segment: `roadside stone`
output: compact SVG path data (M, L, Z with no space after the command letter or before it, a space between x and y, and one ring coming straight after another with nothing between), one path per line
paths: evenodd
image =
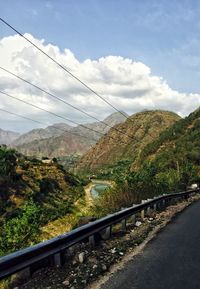
M85 254L86 253L82 252L78 255L78 259L81 264L84 263L85 259Z
M64 285L69 286L70 284L69 280L66 280L61 283Z
M113 254L117 253L116 252L116 248L114 248L109 251Z

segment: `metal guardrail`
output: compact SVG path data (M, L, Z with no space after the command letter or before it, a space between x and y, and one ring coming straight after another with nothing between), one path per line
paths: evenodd
M200 192L199 188L197 189L179 193L164 195L145 202L141 204L128 208L95 221L90 223L64 234L33 246L16 252L0 258L0 280L5 278L15 273L28 268L30 274L34 271L44 266L53 265L60 266L62 263L63 257L67 249L76 244L85 241L89 238L90 242L94 242L95 236L101 233L109 228L111 233L111 226L122 221L123 221L132 216L134 216L138 213L142 212L144 217L144 211L150 208L156 209L156 207L160 205L165 206L171 201L178 201L176 200L189 197L193 194Z

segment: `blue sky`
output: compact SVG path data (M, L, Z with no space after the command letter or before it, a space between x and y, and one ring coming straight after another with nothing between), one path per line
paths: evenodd
M103 56L112 55L119 55L123 57L127 57L137 61L141 61L151 68L153 74L158 75L163 77L173 89L177 89L181 92L188 92L199 93L200 59L200 1L190 0L169 1L165 0L83 0L64 0L54 1L36 0L32 1L22 0L8 0L6 1L0 0L0 15L21 31L30 33L37 38L43 38L47 41L59 46L61 49L68 48L72 51L79 60L83 60L87 58L96 59ZM0 24L0 38L14 34L2 24Z
M5 1L0 0L0 16L37 44L50 55L55 58L117 108L130 114L147 109L161 109L173 111L184 117L200 106L200 1L196 0L56 0L9 0ZM43 88L45 88L70 103L100 119L104 118L115 111L103 102L62 71L43 55L10 29L0 22L0 65ZM44 108L65 116L79 123L86 123L94 120L70 108L52 100L47 95L43 94L20 82L0 70L0 90L11 94L26 101L33 102ZM0 102L0 108L6 109L41 120L50 125L61 120L31 109L1 95ZM38 125L24 121L5 114L0 116L1 128L20 131L25 131Z

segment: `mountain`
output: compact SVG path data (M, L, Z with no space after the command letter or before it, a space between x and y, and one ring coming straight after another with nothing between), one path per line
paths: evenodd
M190 173L192 173L192 167L194 167L200 172L200 109L198 109L185 118L181 119L172 126L166 130L161 133L159 137L145 147L138 161L138 166L142 166L143 162L149 161L155 166L159 168L160 172L165 171L176 171L176 174L181 175L182 171L186 176L186 169Z
M86 135L89 139L90 137L96 140L96 141L101 138L102 134L104 134L109 131L109 129L117 124L122 123L126 120L125 116L129 117L128 116L126 113L122 112L116 112L110 115L101 122L97 122L84 124L84 126L88 127L90 129L85 128L81 126L80 125L72 129L72 131L81 135ZM99 132L101 133L96 133L96 132L89 130L91 129L95 130Z
M33 130L19 137L16 141L12 143L12 146L17 148L17 150L26 155L40 157L44 156L51 157L55 157L76 154L82 155L104 134L113 126L119 123L125 122L125 118L121 113L117 112L112 114L106 118L101 122L96 122L92 123L84 124L84 127L80 125L76 127L71 127L65 124L58 124L48 127L45 129L39 129ZM63 129L68 131L72 133L63 133ZM62 131L60 131L56 128L62 128ZM91 131L91 129L100 132ZM88 127L89 129L85 128Z
M23 144L19 146L16 146L16 149L25 155L32 156L36 156L40 158L44 156L52 158L55 157L59 157L63 156L76 154L81 155L86 152L91 145L91 141L86 138L84 138L80 136L73 135L69 133L65 133L60 136L54 137L53 137L37 140L31 141L33 142Z
M69 131L72 127L64 123L57 123L44 129L42 128L38 129L34 129L24 134L23 134L12 142L12 145L16 146L24 144L29 143L35 140L39 140L57 136L62 135L64 130Z
M17 139L20 135L19 133L11 131L5 131L7 130L0 129L0 144L3 144L8 145Z
M110 129L107 134L100 139L82 158L78 164L77 169L85 171L89 170L90 171L101 169L101 168L116 164L118 162L124 160L131 160L132 162L136 161L145 145L146 145L156 139L162 131L169 127L181 118L176 114L171 112L165 111L155 110L157 111L144 111L133 115L127 119L124 123L116 125L115 127Z

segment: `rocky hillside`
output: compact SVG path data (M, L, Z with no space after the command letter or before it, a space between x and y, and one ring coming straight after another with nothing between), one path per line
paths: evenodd
M80 180L73 175L65 171L57 162L41 161L34 159L27 158L13 150L8 149L4 147L0 147L0 225L2 229L0 232L0 255L13 251L36 242L40 228L49 222L71 213L76 203L84 194L83 188Z
M6 145L10 144L17 139L20 135L20 134L15 132L3 130L4 129L0 129L0 144L4 144Z
M171 112L165 111L158 111L148 111L137 113L130 117L123 123L115 126L118 131L112 128L106 135L99 140L97 144L90 149L82 158L78 165L78 170L88 170L90 171L97 170L104 167L115 164L119 161L126 160L131 160L133 163L137 160L143 148L149 143L156 139L162 131L169 127L181 118L176 114ZM120 130L122 133L117 132Z
M74 127L72 131L78 133L78 134L87 136L89 139L90 137L92 138L96 140L96 141L101 138L102 134L104 134L108 132L110 128L120 123L123 123L126 119L121 113L117 112L115 112L103 120L103 122L97 122L84 124L84 126L89 127L87 128L95 130L99 132L100 132L100 134L96 133L85 128L81 126ZM128 117L128 116L126 113L122 112L122 113Z
M31 141L33 142L23 144L19 146L16 146L17 150L24 154L25 155L32 156L36 156L40 158L44 156L52 158L55 157L59 157L69 155L75 155L73 154L81 155L86 152L91 145L91 140L89 139L84 138L80 136L73 135L69 133L65 133L60 136L56 137L47 138L39 140Z
M92 123L84 124L84 127L80 125L75 127L71 127L66 124L57 124L48 127L44 129L36 129L22 135L16 140L12 144L12 146L17 148L17 150L26 155L40 157L44 156L51 157L58 157L77 154L82 155L104 134L113 126L117 124L125 121L125 117L117 112L112 114L103 120L103 122L96 122ZM66 132L63 133L63 129L72 133L71 134ZM106 126L104 123L108 124L110 126ZM92 132L90 129L96 130Z
M63 130L70 131L70 130L72 127L64 123L57 123L44 129L40 128L41 129L35 129L23 134L19 137L17 139L13 140L12 145L17 146L28 143L30 143L36 140L46 139L47 138L59 136L63 134Z
M187 117L176 122L173 126L161 133L160 137L155 140L146 146L143 151L137 164L141 166L145 161L150 161L162 171L162 170L166 171L172 169L176 170L177 174L180 174L182 169L186 170L186 166L191 172L191 166L195 166L200 169L200 108Z

